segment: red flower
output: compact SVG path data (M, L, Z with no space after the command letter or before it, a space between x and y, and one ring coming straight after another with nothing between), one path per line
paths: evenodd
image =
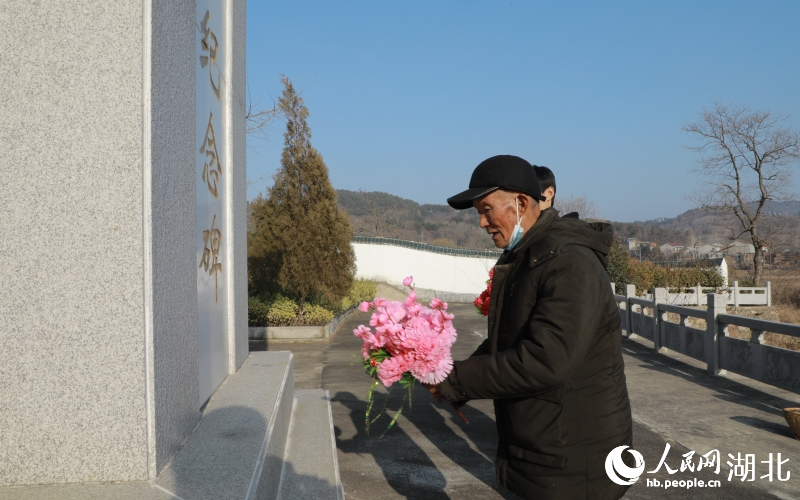
M479 297L477 297L473 303L477 310L479 314L484 316L488 316L489 310L490 297L492 289L492 285L493 273L494 269L493 268L489 272L489 276L490 278L487 282L487 289L482 292Z

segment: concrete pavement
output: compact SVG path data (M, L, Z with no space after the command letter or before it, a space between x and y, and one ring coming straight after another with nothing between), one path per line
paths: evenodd
M800 406L800 395L737 375L713 376L706 373L705 364L677 353L655 354L650 341L636 339L625 341L623 347L626 360L626 373L634 418L658 432L701 454L717 449L722 457L723 470L720 474L726 484L730 472L726 462L736 463L728 454L745 457L748 453L754 455L754 479L751 484L780 498L800 498L800 441L796 440L782 415L782 408ZM777 456L779 452L782 460L790 459L783 467L791 472L791 478L786 482L777 480ZM667 463L674 468L680 461L680 455L671 451ZM769 458L771 452L773 459L773 481L759 478L769 473ZM661 456L649 457L645 454L646 464L657 463ZM741 479L733 478L733 482L742 484Z
M295 389L328 389L331 395L340 471L346 498L480 499L518 498L495 485L493 460L496 450L496 433L491 401L475 401L462 408L470 423L466 424L447 406L434 403L423 388L417 387L413 395L413 408L404 410L397 423L383 438L378 437L389 421L385 418L372 425L372 436L365 435L366 394L371 381L360 365L360 341L350 333L359 324L368 322L369 314L357 313L346 320L329 344L269 344L269 350L292 350L295 356ZM647 471L655 469L668 442L672 446L665 463L674 469L689 449L704 453L708 450L700 445L715 444L722 453L723 466L718 476L709 470L669 474L663 466L657 474L644 474L624 498L640 499L696 498L701 499L745 498L756 500L775 497L767 492L768 486L756 476L755 482L727 481L728 471L725 465L729 444L740 446L729 451L758 454L757 460L766 460L752 444L758 441L770 444L772 452L793 453L800 443L789 437L775 416L775 408L793 401L786 391L780 393L750 388L737 380L714 378L704 381L700 369L668 356L656 355L644 344L625 340L624 354L634 417L634 448L644 455ZM472 305L456 304L451 306L459 336L454 348L454 358L466 358L487 335L486 320L476 314ZM648 487L645 480L684 480L692 478L721 481L720 488L678 488ZM800 498L788 492L800 481L799 467L795 478L770 489L785 498ZM398 386L391 394L388 407L396 410L402 402L403 393ZM378 400L381 405L386 391L380 387ZM707 441L694 440L694 434L708 437ZM728 441L715 439L729 434ZM742 413L741 408L749 408L750 413ZM800 463L791 458L789 464Z

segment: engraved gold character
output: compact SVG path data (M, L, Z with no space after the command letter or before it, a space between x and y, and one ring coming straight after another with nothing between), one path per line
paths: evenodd
M220 75L219 68L216 85L213 76L213 69L217 62L218 41L215 35L208 26L208 22L210 18L210 12L207 11L200 26L201 31L204 35L201 41L201 47L203 52L207 52L209 55L199 55L201 67L209 66L209 76L212 88L218 100L220 99Z
M221 241L221 234L220 230L215 228L216 218L216 214L214 214L210 230L204 230L203 233L204 248L199 267L203 267L209 274L215 276L215 301L218 302L218 273L222 272L222 264L219 260Z
M213 126L213 113L210 113L205 139L199 150L201 153L205 153L207 157L202 174L202 180L207 183L208 189L215 198L218 198L218 193L217 186L222 169L215 139L215 134Z

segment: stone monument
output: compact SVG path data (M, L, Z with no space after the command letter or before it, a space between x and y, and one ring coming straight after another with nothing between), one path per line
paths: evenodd
M6 180L0 184L0 278L5 286L0 305L0 486L153 480L180 449L201 418L201 408L223 381L247 360L245 109L245 1L232 0L10 1L0 2L0 19L6 30L4 49L0 55L0 138L5 146Z

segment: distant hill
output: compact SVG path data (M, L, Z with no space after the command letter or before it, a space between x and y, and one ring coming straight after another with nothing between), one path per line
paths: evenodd
M696 242L725 244L738 234L741 226L732 215L708 209L697 208L689 210L673 218L666 218L630 223L613 223L619 238L635 237L643 241L652 241L661 244L670 242L688 245ZM800 201L775 202L770 200L766 205L761 223L762 233L772 235L777 246L797 246L795 241L800 235ZM747 240L749 236L743 235L738 239Z
M339 205L350 217L356 234L398 238L446 246L473 249L493 249L494 245L485 231L478 226L478 216L475 209L457 211L447 205L431 204L421 204L383 192L372 192L337 190Z
M770 200L765 205L765 209L770 215L775 215L800 216L800 201L785 201L779 202Z
M475 209L457 211L444 204L422 204L387 193L337 190L339 205L350 217L357 234L391 237L470 249L493 249L493 243L484 230L478 227L478 216ZM697 243L727 243L733 235L731 221L724 214L706 209L692 209L676 217L626 223L611 222L617 238L623 241L630 238L653 242L659 245L670 242L686 245ZM800 201L768 202L763 228L774 231L784 244L789 245L800 236Z

